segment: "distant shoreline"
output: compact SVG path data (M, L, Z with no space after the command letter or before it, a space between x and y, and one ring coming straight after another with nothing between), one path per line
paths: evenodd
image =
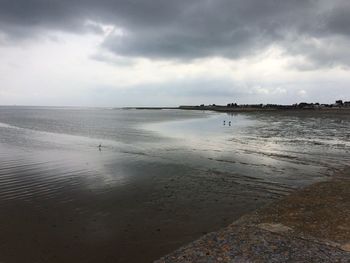
M350 113L350 107L338 107L316 108L271 108L241 107L237 107L233 108L224 106L181 106L177 107L124 107L120 109L127 110L132 110L130 109L137 110L188 110L207 111L211 111L231 113L250 112L315 112L324 113L328 112L335 113Z
M282 108L271 108L267 107L265 108L259 107L261 108L255 107L237 107L233 108L224 106L180 106L179 109L188 110L205 110L221 112L349 112L350 114L350 107L344 107L340 108L336 107L318 108L294 108L290 107Z
M180 109L180 107L124 107L120 108L114 108L116 109L131 110L131 109L142 110L158 110L173 109Z

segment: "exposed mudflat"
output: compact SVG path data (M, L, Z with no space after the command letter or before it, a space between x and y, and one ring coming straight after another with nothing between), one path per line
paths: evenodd
M291 192L314 183L326 180L350 163L350 115L328 113L316 115L312 112L292 113L248 113L232 114L209 112L174 110L128 110L19 107L0 107L0 262L5 263L119 262L151 262L208 233L221 229L242 216L283 198ZM272 229L267 225L263 225L265 229Z

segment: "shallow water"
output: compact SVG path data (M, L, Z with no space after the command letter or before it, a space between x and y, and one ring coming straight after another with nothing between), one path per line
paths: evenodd
M294 189L328 177L341 170L350 163L350 116L330 113L255 113L231 115L223 113L171 110L135 110L11 107L0 107L0 262L149 262L209 231L213 231L228 224L240 216L287 194ZM97 146L102 143L101 151Z

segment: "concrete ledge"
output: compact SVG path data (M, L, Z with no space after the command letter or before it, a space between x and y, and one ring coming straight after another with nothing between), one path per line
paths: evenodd
M256 212L243 217L226 228L219 231L207 234L198 240L156 261L157 263L184 262L350 262L350 172L326 182L320 182L294 193L283 199Z

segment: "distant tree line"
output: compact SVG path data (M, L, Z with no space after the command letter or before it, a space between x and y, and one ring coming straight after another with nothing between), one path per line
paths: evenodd
M350 107L350 101L347 101L343 102L342 100L338 100L333 104L321 104L317 102L315 103L309 103L303 102L290 105L272 104L245 104L229 103L225 106L215 105L217 104L206 105L202 104L198 107L216 107L237 108L258 108L279 109L302 109L331 108L338 107L336 108L346 107Z

